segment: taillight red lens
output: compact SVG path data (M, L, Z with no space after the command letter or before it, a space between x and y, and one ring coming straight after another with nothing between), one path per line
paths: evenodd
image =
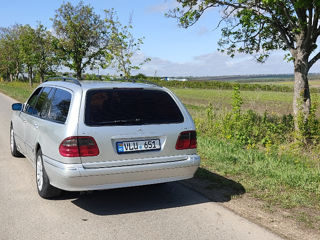
M62 156L67 157L80 157L95 156L99 155L99 149L93 137L83 136L73 136L67 138L63 140L59 147L59 151Z
M95 156L99 155L99 149L94 138L90 137L78 137L79 150L81 158L82 157L91 156Z
M181 132L176 143L176 149L178 150L189 149L193 149L197 147L196 131L183 131L185 132Z

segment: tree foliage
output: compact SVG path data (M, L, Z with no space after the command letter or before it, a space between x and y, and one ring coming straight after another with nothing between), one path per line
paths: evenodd
M24 25L19 27L19 37L18 41L19 49L20 59L24 64L26 68L28 75L30 86L32 86L34 71L37 59L36 58L36 45L34 44L35 38L35 30L29 25Z
M56 14L53 20L53 26L58 39L57 48L59 51L59 56L62 60L63 65L75 71L78 78L81 79L82 72L88 67L94 68L99 64L103 64L105 61L103 53L108 45L110 35L103 20L96 14L91 6L85 4L81 1L75 7L69 2L62 4L60 8L56 10Z
M58 59L56 56L53 46L55 39L49 31L47 31L43 25L39 23L39 25L35 29L28 25L15 25L11 27L2 29L0 37L0 74L4 79L17 80L27 75L29 80L30 85L32 85L35 75L38 73L42 82L46 73L47 74L58 67L59 63Z
M131 32L129 32L133 29L131 16L129 22L126 26L121 24L115 11L112 9L110 10L105 10L106 16L105 21L107 25L107 28L111 30L110 41L107 49L106 56L110 60L110 65L115 68L119 71L122 72L125 78L130 78L132 70L139 70L142 65L150 60L150 58L143 58L139 63L133 59L140 50L140 47L143 43L143 38L135 39Z
M73 5L69 2L62 4L60 8L56 10L56 13L53 19L53 33L40 23L34 28L27 24L23 25L17 24L7 28L0 28L0 78L13 81L20 79L24 79L27 75L31 86L35 77L40 78L40 82L44 81L45 75L50 75L61 67L64 66L75 72L78 78L81 79L81 75L86 71L101 68L112 67L129 76L132 69L139 69L141 65L149 59L144 59L141 63L137 64L132 59L139 49L143 38L135 39L131 33L132 25L122 25L113 9L109 10L105 10L105 18L103 19L98 15L90 5L86 5L81 1L77 5Z
M22 71L22 61L20 57L20 50L18 41L20 36L19 30L22 26L17 24L13 26L8 28L1 28L0 31L0 69L2 77L3 77L12 81L15 79L18 79L19 75Z
M224 23L222 30L222 37L219 42L220 50L225 51L232 56L237 52L251 54L257 54L257 60L263 62L269 55L271 50L289 50L293 58L296 54L296 51L301 47L306 48L306 54L311 55L317 48L316 42L320 34L319 18L320 10L320 1L314 0L259 0L255 1L249 0L227 0L223 1L209 0L202 0L198 1L192 0L176 0L182 5L170 11L167 16L178 18L180 26L186 28L191 26L196 23L206 10L215 7L221 9L222 19L218 24ZM311 58L308 65L309 70L320 57L319 50L316 55Z
M220 50L225 52L233 57L236 52L240 53L253 54L259 62L264 62L272 50L283 50L288 52L287 59L292 60L294 64L295 84L294 90L293 109L295 117L295 124L297 131L299 127L297 121L298 112L301 111L306 122L309 115L311 106L311 100L308 79L308 73L310 69L320 58L320 50L317 44L317 41L320 34L320 0L209 0L177 0L180 4L180 6L170 11L167 15L178 19L180 26L186 28L196 23L207 10L211 8L218 8L221 12L222 17L218 25L222 27L222 37L219 42Z
M35 46L36 62L36 66L38 73L40 77L40 82L43 82L46 75L53 72L53 71L57 69L60 64L60 60L57 56L55 50L55 44L57 41L56 37L53 36L51 32L46 29L40 22L35 30L35 36L34 43L36 47Z

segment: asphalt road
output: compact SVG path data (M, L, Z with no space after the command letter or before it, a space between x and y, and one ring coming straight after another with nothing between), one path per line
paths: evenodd
M248 240L252 239L267 240L282 239L259 226L239 216L186 187L178 182L160 185L110 190L83 194L77 193L65 193L57 200L45 200L40 198L37 193L35 179L35 170L27 158L15 158L11 156L9 148L9 131L12 99L0 93L0 147L1 151L0 158L0 240L24 239L22 240L35 239L139 239L211 239L220 240L243 239Z

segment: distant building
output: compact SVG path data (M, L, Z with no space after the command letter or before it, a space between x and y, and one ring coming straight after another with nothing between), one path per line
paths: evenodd
M188 79L186 78L172 77L164 77L163 80L168 81L188 81Z

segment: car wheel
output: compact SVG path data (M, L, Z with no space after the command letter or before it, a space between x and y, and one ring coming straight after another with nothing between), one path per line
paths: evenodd
M36 179L37 187L39 195L43 198L50 198L55 197L60 195L61 191L60 189L56 188L50 184L48 176L46 172L43 164L42 153L41 149L39 150L38 150L36 158Z
M20 157L24 156L17 150L17 147L14 136L14 131L12 126L11 124L10 131L10 148L12 156L16 157Z

